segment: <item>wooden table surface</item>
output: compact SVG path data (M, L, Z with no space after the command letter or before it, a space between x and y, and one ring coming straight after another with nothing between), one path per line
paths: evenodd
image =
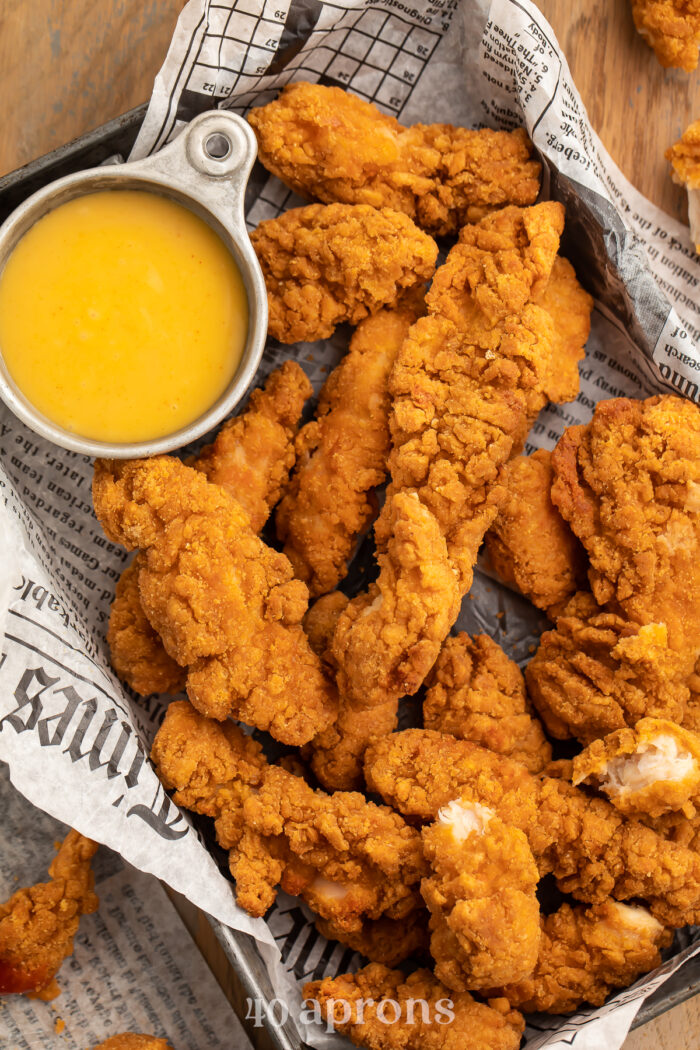
M183 0L3 0L0 9L0 94L3 116L0 126L0 174L5 173L148 99L154 75L162 63ZM540 0L539 6L550 21L563 48L592 121L607 148L628 178L656 204L685 221L685 194L670 182L663 152L700 113L700 73L665 72L635 32L627 0ZM700 995L629 1036L624 1050L695 1050L700 1044Z

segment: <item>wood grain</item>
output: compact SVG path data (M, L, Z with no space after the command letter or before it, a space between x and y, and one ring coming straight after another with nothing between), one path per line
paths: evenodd
M154 77L163 62L183 0L0 0L0 78L2 110L0 125L0 174L4 174L145 101L150 95Z
M650 49L635 30L628 0L591 0L579 5L575 0L540 0L539 7L550 22L563 49L592 123L614 160L634 185L655 203L682 221L687 222L686 193L671 182L663 151L681 135L688 123L700 116L700 70L691 74L663 69Z

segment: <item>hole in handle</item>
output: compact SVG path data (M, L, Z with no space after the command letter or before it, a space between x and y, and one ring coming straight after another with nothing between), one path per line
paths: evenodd
M212 134L207 137L204 143L204 148L205 152L210 159L218 160L222 160L230 155L232 147L231 141L223 134L218 132Z

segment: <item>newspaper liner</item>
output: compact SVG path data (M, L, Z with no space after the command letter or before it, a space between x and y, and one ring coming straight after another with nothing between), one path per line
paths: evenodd
M195 113L218 104L240 111L270 99L285 82L304 79L345 86L409 123L420 119L510 128L524 123L546 162L543 193L566 204L567 220L562 248L597 301L577 402L545 409L533 428L527 448L552 447L566 426L587 421L599 398L670 391L699 401L700 268L686 229L641 197L615 166L592 129L549 24L528 0L273 0L190 0L182 13L133 155L141 157L168 142ZM256 937L279 995L298 1018L301 980L351 967L354 956L316 936L305 908L282 895L267 923L252 919L234 905L230 887L189 821L166 797L147 761L148 746L163 710L157 699L136 703L108 668L103 640L108 606L128 556L105 539L90 508L90 461L42 442L4 409L0 411L0 628L5 604L5 645L0 661L0 758L9 764L12 782L34 805L112 847L136 867L160 877L224 923ZM693 939L681 955L601 1008L568 1019L534 1018L528 1029L528 1047L619 1047L645 997L700 947ZM491 634L522 662L542 629L542 620L527 603L479 572L457 626ZM317 389L347 346L347 331L324 344L268 347L258 381L287 357L297 357ZM247 216L251 227L299 202L258 166L249 187ZM299 1022L302 1036L315 1046L342 1046L339 1038Z

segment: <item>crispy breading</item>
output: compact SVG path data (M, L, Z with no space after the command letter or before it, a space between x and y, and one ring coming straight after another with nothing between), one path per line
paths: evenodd
M592 591L599 604L614 603L629 619L641 625L661 623L667 626L669 646L684 659L689 676L700 653L700 570L700 408L690 400L665 394L641 401L625 398L599 402L589 425L568 428L551 456L555 476L551 498L587 550L591 566L589 574Z
M0 908L0 994L31 994L48 1001L60 993L55 978L65 958L72 954L74 937L78 930L81 916L95 912L99 902L93 890L94 878L91 869L91 861L98 847L96 843L84 837L74 830L69 830L49 868L50 881L17 890Z
M231 722L220 724L202 716L187 701L172 702L154 742L152 756L160 779L167 789L175 789L174 800L185 807L214 818L218 843L228 851L238 903L252 914L262 916L275 900L277 884L289 893L301 896L314 911L347 931L360 930L365 918L401 918L417 907L416 886L425 869L419 834L386 806L378 806L356 793L314 791L303 779L267 762L258 746Z
M415 692L432 666L441 644L457 616L461 598L457 577L449 559L446 544L436 519L415 493L398 492L390 498L387 514L389 537L386 548L378 557L380 575L368 590L349 603L339 617L331 647L332 657L338 668L337 680L340 693L359 707L373 707Z
M700 43L700 3L696 0L631 0L633 17L637 30L653 50L662 66L679 68L691 73L697 66Z
M661 965L660 950L671 944L672 934L644 908L607 900L589 907L563 905L554 913L542 919L542 941L535 971L530 977L493 990L493 994L505 996L512 1005L526 1012L570 1013L584 1003L600 1006L613 989L627 987L641 975Z
M688 693L685 662L669 647L666 626L661 623L651 623L641 627L621 616L600 608L590 593L580 592L573 597L557 620L556 627L540 636L540 645L525 671L528 692L549 733L559 739L575 737L585 743L614 730L634 725L645 715L681 722Z
M562 206L550 202L528 209L507 208L483 220L479 226L465 228L443 267L439 268L426 299L430 315L415 322L402 346L388 384L392 399L390 472L392 480L375 532L379 553L380 574L377 582L351 602L339 619L332 648L340 691L357 704L371 706L416 691L438 655L439 649L456 617L462 595L470 588L478 548L497 511L503 491L498 483L501 469L525 434L529 411L544 403L543 384L550 364L552 318L530 300L544 291L555 258L563 222ZM415 496L430 513L457 575L455 602L448 610L443 600L439 618L434 615L435 589L426 589L421 574L402 577L401 616L396 616L396 576L392 560L380 553L389 547L396 522L395 501L398 496Z
M223 425L212 444L202 449L193 466L204 473L210 482L221 485L239 502L248 515L253 532L260 532L287 484L289 474L295 462L295 436L305 401L313 394L313 388L302 368L295 361L287 360L269 375L263 387L253 391L245 411Z
M389 966L395 966L415 955L422 956L427 953L429 943L428 912L422 907L417 907L408 915L400 919L382 918L364 921L360 930L348 932L341 928L331 921L319 918L315 922L316 928L321 935L330 940L337 940L371 961Z
M202 474L167 456L145 460L96 462L93 489L94 508L109 538L143 551L139 572L139 589L143 610L163 641L166 650L179 664L190 665L188 693L210 713L222 719L232 712L274 733L282 742L301 745L336 718L337 699L307 641L300 624L308 603L305 585L295 579L288 560L265 545L252 531L246 511L222 487L209 483Z
M323 1019L332 1023L336 1031L348 1036L355 1045L374 1050L465 1050L518 1050L524 1027L524 1018L503 999L493 999L487 1004L476 1002L468 992L452 993L426 969L417 970L408 977L400 970L391 970L376 962L354 973L307 983L303 990L304 999L318 1002Z
M141 603L138 584L139 573L142 562L141 556L137 555L118 580L114 599L111 606L107 634L107 640L110 650L110 661L118 676L140 695L147 696L156 693L177 693L185 688L186 672L166 651L158 634L151 625L144 612Z
M264 387L253 392L245 411L222 426L213 444L206 447L190 465L204 473L213 483L222 485L241 505L248 515L254 531L259 532L280 496L295 458L294 438L304 402L312 393L311 385L301 368L295 362L287 361L270 375ZM165 651L160 637L150 624L142 609L138 587L139 557L126 571L118 583L110 614L107 637L113 667L119 676L136 692L145 696L155 693L176 693L185 687L185 672Z
M395 730L398 718L398 699L393 699L370 708L357 705L340 693L337 722L318 734L305 750L314 773L321 785L328 790L360 790L364 789L363 764L365 749L373 740ZM339 591L333 591L317 600L310 608L304 620L304 627L312 647L329 669L333 670L332 654L329 649L339 616L346 607L349 599Z
M427 690L423 706L423 721L425 728L450 733L458 738L470 740L490 750L523 763L530 772L538 773L551 760L551 748L537 719L532 716L522 673L515 662L510 660L498 644L486 635L477 635L472 638L464 632L447 639L427 681Z
M435 961L435 976L453 991L481 990L530 976L536 964L540 940L539 906L536 895L539 874L525 835L521 830L506 825L487 807L465 800L455 800L438 811L438 820L422 831L424 854L430 866L430 875L421 881L421 893L430 911L431 953Z
M494 810L504 822L524 831L541 875L552 873L562 891L594 904L610 896L623 900L639 898L647 902L653 915L666 925L679 927L700 919L700 856L637 821L623 817L607 800L591 797L564 780L530 776L522 765L449 735L427 730L407 730L371 744L364 759L367 786L408 818L434 819L439 809L453 799L469 799Z
M665 157L671 163L673 180L679 184L684 185L689 189L700 189L700 120L696 120L687 127L679 140L666 150Z
M563 603L586 583L586 564L583 550L569 527L551 501L550 492L553 476L550 451L540 449L529 456L521 456L512 460L505 469L504 479L506 494L497 517L485 537L486 548L491 565L503 581L524 595L537 607L548 612L555 619Z
M130 1033L124 1033L112 1036L103 1042L94 1047L93 1050L172 1050L170 1044L164 1039L142 1034Z
M668 720L644 717L632 728L619 730L593 742L573 760L572 782L576 785L584 783L601 789L620 812L640 819L657 817L669 811L681 810L688 818L696 814L693 802L700 797L700 737Z
M287 85L276 100L247 114L258 140L258 156L264 166L302 196L328 202L361 203L403 211L433 235L455 234L465 223L477 221L488 212L508 204L523 205L533 204L539 192L540 165L532 156L532 145L523 128L514 131L470 130L446 124L402 126L392 117L381 113L374 105L338 88L301 82Z
M432 276L437 256L437 244L404 214L385 208L346 204L315 204L285 212L279 217L261 222L250 236L263 272L267 289L269 313L268 332L283 344L328 338L340 322L357 323L383 306L395 304L403 290L422 284Z
M550 368L545 387L545 392L549 401L562 404L576 399L579 388L578 362L585 357L585 345L590 333L590 319L594 301L578 282L573 266L567 259L557 256L540 304L550 315L554 323L553 336L553 345Z
M290 485L276 513L277 533L299 579L306 581L312 598L333 590L344 576L358 537L364 532L377 512L374 491L385 479L390 446L388 376L407 331L423 310L423 293L405 296L395 307L383 309L361 322L351 339L349 351L323 385L315 418L302 429L297 438L297 464Z

